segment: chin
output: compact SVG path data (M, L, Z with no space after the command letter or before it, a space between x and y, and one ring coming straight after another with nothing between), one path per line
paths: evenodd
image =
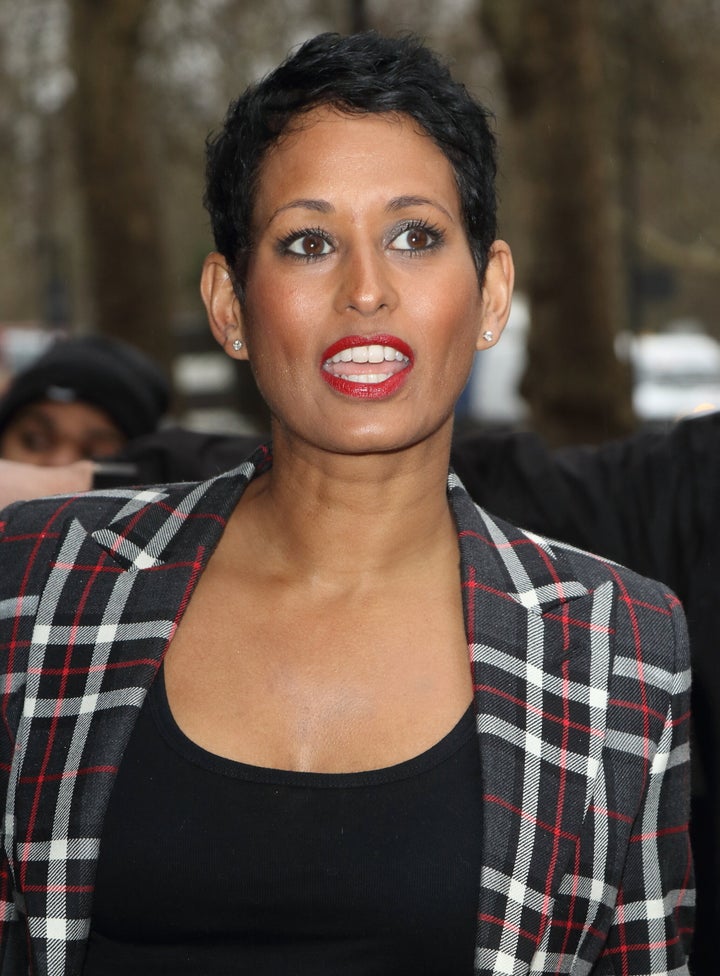
M401 434L394 432L363 431L351 437L346 434L337 440L333 446L328 446L328 450L341 454L358 456L399 454L424 448L439 452L447 447L448 455L452 425L448 427L444 424L429 430L410 432L406 431Z
M367 417L360 423L347 422L347 415L320 418L311 427L310 422L303 428L281 422L276 416L277 433L290 445L301 442L309 448L332 454L350 456L386 455L397 454L423 447L449 454L453 418L451 414L437 418L414 419L413 423L402 422L397 416L394 423L369 422Z

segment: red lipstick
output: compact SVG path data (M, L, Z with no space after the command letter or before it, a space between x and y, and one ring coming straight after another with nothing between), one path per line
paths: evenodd
M387 398L402 386L412 368L414 358L411 348L396 336L385 334L370 336L347 336L337 341L327 348L322 356L321 375L331 388L343 395L365 400Z

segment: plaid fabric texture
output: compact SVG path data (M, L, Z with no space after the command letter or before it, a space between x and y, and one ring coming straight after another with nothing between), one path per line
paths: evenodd
M569 547L548 542L492 518L475 506L452 474L448 492L458 526L467 632L474 683L485 800L475 973L480 974L683 974L693 908L692 873L687 836L689 669L684 621L676 599L663 587ZM263 447L243 466L205 483L117 490L10 506L0 517L0 649L3 661L0 766L5 795L0 873L0 973L45 976L80 975L89 927L98 845L113 780L141 705L194 586L248 480L270 462Z

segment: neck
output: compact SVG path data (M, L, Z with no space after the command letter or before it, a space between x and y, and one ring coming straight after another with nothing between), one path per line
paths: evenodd
M455 528L447 500L446 483L451 431L450 424L429 439L402 451L362 455L337 455L289 442L282 432L276 432L273 443L273 467L269 473L252 484L246 494L244 531L252 531L265 552L275 552L285 565L301 567L304 575L339 579L350 573L356 578L364 573L398 572L440 547L456 546Z

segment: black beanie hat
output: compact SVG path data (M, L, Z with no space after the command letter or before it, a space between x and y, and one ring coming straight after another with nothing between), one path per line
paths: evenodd
M137 349L121 341L102 336L94 335L58 340L28 367L14 377L0 403L0 434L15 413L27 404L46 399L67 402L82 401L103 409L129 439L153 432L167 409L169 398L169 384L159 367Z

